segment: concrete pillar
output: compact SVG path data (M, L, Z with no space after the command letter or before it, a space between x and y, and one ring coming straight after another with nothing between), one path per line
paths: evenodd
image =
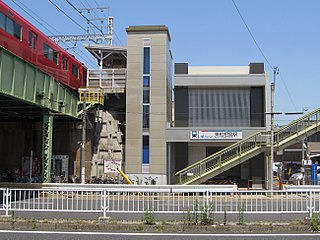
M265 175L266 177L265 178L266 182L265 180L265 185L266 189L270 190L271 188L271 184L273 183L273 179L272 178L270 182L270 178L269 180L270 176L269 172L270 166L270 157L269 155L265 155L265 165L264 163Z

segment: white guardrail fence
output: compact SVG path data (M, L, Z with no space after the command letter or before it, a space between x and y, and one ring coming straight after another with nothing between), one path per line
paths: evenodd
M236 186L232 185L211 186L207 185L187 186L168 185L164 186L139 186L117 185L81 185L67 184L57 185L31 189L23 188L0 188L1 199L0 212L5 212L5 215L9 215L13 212L31 211L32 212L73 212L86 213L90 212L101 213L101 216L105 217L110 213L143 213L147 211L151 211L155 213L181 213L201 211L208 209L214 213L239 213L240 210L244 213L303 213L307 214L311 217L313 213L320 211L320 188L314 189L290 189L275 191L268 191L264 190L254 191L238 191Z

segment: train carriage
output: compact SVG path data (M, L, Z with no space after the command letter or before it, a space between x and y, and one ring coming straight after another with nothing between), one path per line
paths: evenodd
M31 63L44 72L71 89L76 90L85 85L86 71L87 71L86 67L73 56L66 51L17 13L0 0L0 46L8 50L24 60Z

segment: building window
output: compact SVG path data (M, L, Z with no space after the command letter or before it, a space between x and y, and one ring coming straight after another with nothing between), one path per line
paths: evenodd
M143 89L143 104L149 104L150 102L150 92L149 88L145 87Z
M198 89L189 89L189 127L199 127L203 126L210 127L250 127L250 88L206 88L208 89L200 88Z
M148 164L150 163L149 154L149 148L150 150L149 143L149 136L143 136L143 147L142 152L143 150L142 159L142 163L144 164Z
M144 129L148 129L149 127L149 105L143 105L143 127Z
M143 141L142 158L142 172L147 172L150 170L145 170L145 166L149 166L149 148L150 150L149 141L149 136L150 114L150 47L151 39L147 38L143 40L143 77L142 81L143 85L143 100L142 98L143 104L143 130L144 134L142 137Z
M150 47L144 47L143 60L143 74L150 74Z
M150 85L150 76L143 76L143 87L149 87Z
M58 64L58 53L52 48L46 44L44 42L44 53L43 51L44 56L56 64Z

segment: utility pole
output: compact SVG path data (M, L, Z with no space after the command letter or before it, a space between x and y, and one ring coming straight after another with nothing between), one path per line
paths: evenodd
M78 12L86 19L87 23L87 33L80 35L53 35L48 37L57 43L60 42L70 42L87 41L91 41L98 44L105 42L111 46L113 45L114 23L114 18L111 16L109 16L109 8L105 7L99 7L95 8L86 8L78 9ZM93 18L85 17L84 14L89 14L87 15L93 14Z
M270 159L269 164L270 162L269 173L269 190L273 190L273 172L274 154L274 113L275 115L274 108L275 90L276 75L278 75L279 71L278 67L274 67L273 70L273 82L271 82L271 114L270 112L271 117L270 136Z
M81 169L81 184L85 184L85 164L86 152L85 148L86 140L86 89L84 89L83 92L83 106L82 123L82 135L81 152L81 159L80 163Z

